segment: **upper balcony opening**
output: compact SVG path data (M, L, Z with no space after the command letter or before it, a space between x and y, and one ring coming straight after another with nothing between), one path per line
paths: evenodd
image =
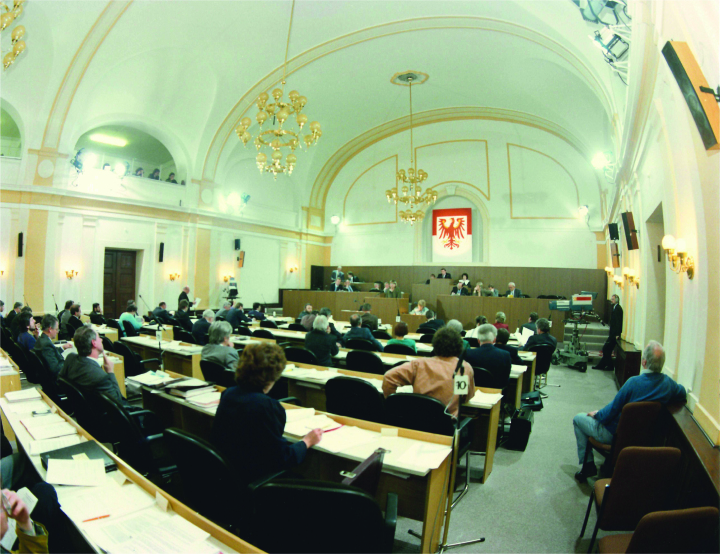
M22 139L18 125L15 120L6 109L4 102L0 102L0 157L15 158L21 158L22 146Z

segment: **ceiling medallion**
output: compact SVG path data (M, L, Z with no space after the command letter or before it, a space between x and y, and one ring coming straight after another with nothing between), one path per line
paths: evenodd
M410 166L407 170L401 169L396 173L396 183L395 187L386 191L387 202L392 202L396 205L400 202L410 208L399 212L401 221L413 224L420 221L424 218L424 212L416 207L421 207L425 204L430 205L437 200L437 192L428 188L423 194L420 184L426 180L429 175L423 170L417 168L417 163L414 157L413 125L412 90L413 83L416 86L426 82L429 76L420 72L408 71L395 74L391 80L394 85L408 86L409 92L410 114ZM398 194L398 181L404 183Z
M255 119L260 126L254 139L248 130L252 123L250 117L244 117L235 130L239 138L245 146L252 139L259 152L256 157L256 164L261 173L271 172L276 180L278 173L291 174L297 162L296 148L308 148L316 143L322 134L320 123L314 121L309 124L309 133L303 135L302 131L308 120L308 116L301 111L309 101L296 90L289 92L287 102L283 98L286 81L287 59L295 4L293 0L283 70L282 88L277 88L272 91L272 102L268 103L270 96L267 92L261 92L256 101L258 111ZM269 161L267 154L261 149L272 150ZM297 126L296 130L290 127L293 118ZM263 130L263 124L270 122L271 127ZM283 163L284 149L289 150Z

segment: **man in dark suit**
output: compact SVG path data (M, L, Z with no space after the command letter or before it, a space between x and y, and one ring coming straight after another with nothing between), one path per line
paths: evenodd
M18 302L15 302L12 310L8 314L5 319L5 326L9 328L13 320L19 313L22 307L22 303Z
M168 323L171 317L166 308L166 302L160 302L159 306L154 309L152 313L154 319L160 323Z
M102 314L99 303L93 303L92 311L89 317L92 324L97 325L105 325L105 320Z
M436 315L433 311L428 309L426 313L426 319L428 320L419 327L429 327L437 330L445 325L444 320L436 319Z
M614 369L612 354L622 332L623 320L623 310L619 303L619 299L618 295L612 295L610 300L612 305L610 320L610 328L608 338L602 348L602 360L592 369L609 370Z
M81 308L80 304L73 304L70 309L70 317L68 320L67 326L69 333L71 337L74 335L75 331L84 325L80 318L82 315Z
M362 324L364 324L372 330L378 330L379 321L378 317L371 313L371 304L365 303L360 307L360 311L363 312L361 316Z
M526 328L530 330L534 333L537 333L537 328L536 323L539 317L537 312L531 312L527 323L522 324L521 329Z
M330 309L326 307L320 309L318 315L323 315L328 319L328 323L330 330L330 334L336 337L337 342L341 342L343 337L342 333L335 328L334 322L331 321L332 317L332 313Z
M208 333L211 325L214 320L214 311L208 309L203 312L202 317L197 320L192 326L192 334L198 344L203 346L208 343Z
M518 298L522 297L522 293L520 289L517 289L514 282L510 282L509 284L508 282L508 289L504 295L502 296L509 297Z
M188 307L190 307L194 304L190 300L188 296L189 291L190 293L190 288L186 285L183 289L179 296L178 301L178 307L183 300L184 300L188 302Z
M536 323L537 329L537 333L529 338L523 348L524 351L528 351L531 347L542 345L550 345L557 349L557 339L549 334L550 328L550 324L548 320L544 318L539 318Z
M374 337L369 329L362 327L362 320L359 314L353 314L350 318L351 329L343 336L343 345L346 345L348 340L353 339L364 339L369 341L376 345L378 351L383 352L383 345Z
M25 313L32 314L32 309L28 306L23 306L19 311L16 316L11 319L9 323L9 327L12 338L16 340L20 332L20 321L19 316Z
M435 280L436 279L436 275L435 274L431 274L429 279L427 279L425 284L428 285L431 283L431 280Z
M337 292L346 291L345 287L343 287L342 282L340 278L337 278L334 283L335 284L331 285L330 291L333 292Z
M515 347L507 345L510 335L509 330L501 328L497 330L497 334L495 342L495 347L505 351L509 353L511 358L511 363L514 365L524 365L519 355L519 349Z
M443 268L440 270L440 274L438 276L439 279L452 279L451 274L448 273L445 268Z
M352 272L348 272L347 275L347 280L351 282L352 283L356 282L360 282L360 281L359 277L355 276Z
M231 324L232 328L234 329L241 323L251 323L251 321L244 313L244 307L241 302L237 302L234 307L230 309L227 313L225 317L227 322Z
M338 266L336 270L334 270L331 274L331 281L335 281L338 279L342 280L344 278L344 274L342 271L342 266Z
M193 326L188 314L189 304L188 300L181 300L179 304L179 308L175 314L175 318L179 325L186 331L191 332Z
M478 336L479 347L475 348L466 349L464 358L469 364L475 368L482 368L490 372L494 378L493 388L503 388L508 385L512 363L510 354L494 346L495 339L497 335L497 330L492 324L483 324L478 330ZM479 372L475 372L476 379ZM476 386L479 384L476 380Z
M59 322L57 318L51 314L46 314L41 321L41 326L42 332L37 340L33 349L37 355L45 360L55 380L64 364L64 359L61 352L62 350L73 347L73 342L68 342L60 347L56 347L53 343L59 332Z
M250 318L261 321L266 319L266 315L263 312L264 308L262 306L259 302L254 302L252 310L248 311L246 315Z

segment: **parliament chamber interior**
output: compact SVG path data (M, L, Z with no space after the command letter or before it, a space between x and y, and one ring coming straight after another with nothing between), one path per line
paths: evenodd
M2 552L717 552L720 491L720 4L715 0L250 0L159 2L143 0L8 0L0 5L0 414L2 418Z

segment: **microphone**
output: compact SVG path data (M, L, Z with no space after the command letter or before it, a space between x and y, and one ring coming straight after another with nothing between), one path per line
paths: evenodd
M52 297L54 302L56 313L60 311L59 310L55 297L54 298L54 293L52 293Z

